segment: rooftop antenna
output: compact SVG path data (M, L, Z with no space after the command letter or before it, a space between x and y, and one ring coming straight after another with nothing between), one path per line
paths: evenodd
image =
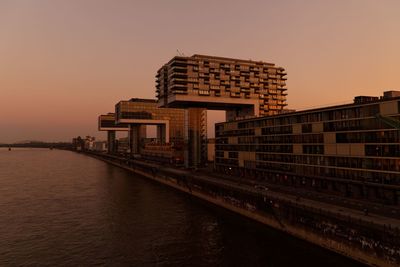
M186 55L184 53L179 51L179 49L176 50L178 56L180 56L184 57Z

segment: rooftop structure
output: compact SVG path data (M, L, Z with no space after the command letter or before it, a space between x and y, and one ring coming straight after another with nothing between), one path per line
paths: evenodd
M230 174L245 176L249 179L258 179L289 186L293 186L316 191L396 205L400 205L400 98L393 92L382 97L355 97L354 103L289 113L275 116L248 119L216 124L216 167L218 171Z

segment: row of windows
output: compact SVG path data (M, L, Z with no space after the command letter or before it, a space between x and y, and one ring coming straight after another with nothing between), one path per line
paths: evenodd
M115 122L113 119L112 121L106 120L102 120L100 123L100 127L107 128L127 128L127 126L125 125L121 125L115 124Z
M400 157L400 145L365 145L365 154L368 156L391 157Z
M217 164L224 164L229 165L238 166L238 160L236 159L228 159L220 158L216 158L215 160Z
M285 134L292 133L292 127L291 125L289 126L281 126L271 127L263 128L261 129L261 133L262 135L275 134Z
M349 107L341 109L334 110L320 111L313 113L293 115L289 115L276 118L267 118L259 120L240 122L238 124L238 128L242 129L245 128L263 127L268 126L283 125L287 125L299 123L307 123L324 121L328 121L349 119L353 119L374 116L380 112L379 104L374 104L376 105L371 105L359 107Z
M216 146L216 150L235 151L239 151L260 152L264 152L287 153L293 153L293 146L291 145L259 145L255 146L241 145L224 145L222 146L217 144ZM324 146L322 145L303 145L303 154L323 154L324 152Z
M227 151L241 151L266 152L287 153L292 153L293 151L293 146L291 145L260 145L256 146L242 145L224 145L216 144L216 151L222 151L220 150Z
M261 144L257 145L236 144L223 145L217 142L216 146L216 150L233 151L248 151L265 152L288 153L293 153L293 145L283 144L273 144L265 145ZM365 156L384 157L400 157L400 145L365 145ZM302 145L302 150L303 154L324 154L324 145L316 145Z
M346 120L326 122L323 125L323 132L342 131L364 130L385 129L392 129L392 127L387 125L380 121L374 118L368 119L362 119ZM262 129L262 135L271 134L277 134L292 133L292 125L276 126L281 124L276 123L268 127ZM238 123L238 129L256 128L261 127L254 125L261 121L253 121L252 123L248 122L242 122ZM302 133L312 133L312 124L302 124ZM254 124L252 126L248 124ZM274 120L270 120L271 122Z
M225 131L221 132L217 131L216 132L217 137L224 136L239 136L243 135L244 136L255 135L255 130L253 129L246 129L242 130L233 130Z
M319 143L324 143L324 137L322 133L317 134L295 135L278 135L256 136L238 136L238 144L288 144ZM336 133L336 143L400 143L400 131L391 131L360 132ZM228 137L222 138L217 138L217 143L224 144L228 144Z
M341 133L337 133L336 136L336 142L339 143L399 143L400 139L399 131L395 130L397 131L385 131L365 132L361 132Z
M267 162L256 162L256 168L259 169L269 171L280 171L285 172L289 174L294 174L298 175L323 177L332 178L336 178L356 180L364 182L369 182L373 183L386 184L396 185L400 184L400 178L399 174L388 174L382 175L381 172L366 171L358 170L360 171L353 170L330 168L311 166L297 165L283 164Z
M353 157L341 157L309 155L288 155L272 154L256 153L256 161L270 161L280 163L292 163L310 165L315 165L335 167L367 169L386 171L400 172L400 159L384 159Z
M324 145L303 145L303 154L324 154Z
M324 143L323 134L309 134L305 135L279 135L259 136L255 137L250 135L249 137L245 136L238 137L238 143L241 144L286 144L299 143L297 144L306 143ZM219 143L227 143L228 138L218 138L217 140L223 139Z
M137 112L122 112L119 114L119 118L122 119L153 119L153 117L152 113L144 111L139 111Z

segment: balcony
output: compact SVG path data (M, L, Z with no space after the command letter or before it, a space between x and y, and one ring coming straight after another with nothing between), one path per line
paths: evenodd
M181 70L182 72L182 70L186 71L187 69L187 67L185 66L174 66L170 68L169 71L177 71Z
M187 79L178 78L174 78L170 80L170 84L185 84L187 83Z
M170 85L168 89L171 91L178 90L185 90L185 91L187 90L187 86L184 84L174 84Z
M206 90L198 90L198 94L201 95L205 95L206 96L210 95L210 91Z

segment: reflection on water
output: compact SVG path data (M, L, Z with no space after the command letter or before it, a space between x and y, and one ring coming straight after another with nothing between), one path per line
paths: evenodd
M354 262L267 228L238 217L156 183L143 179L125 171L90 157L66 151L43 149L12 149L0 148L0 266L91 266L95 265L120 266L358 266Z

